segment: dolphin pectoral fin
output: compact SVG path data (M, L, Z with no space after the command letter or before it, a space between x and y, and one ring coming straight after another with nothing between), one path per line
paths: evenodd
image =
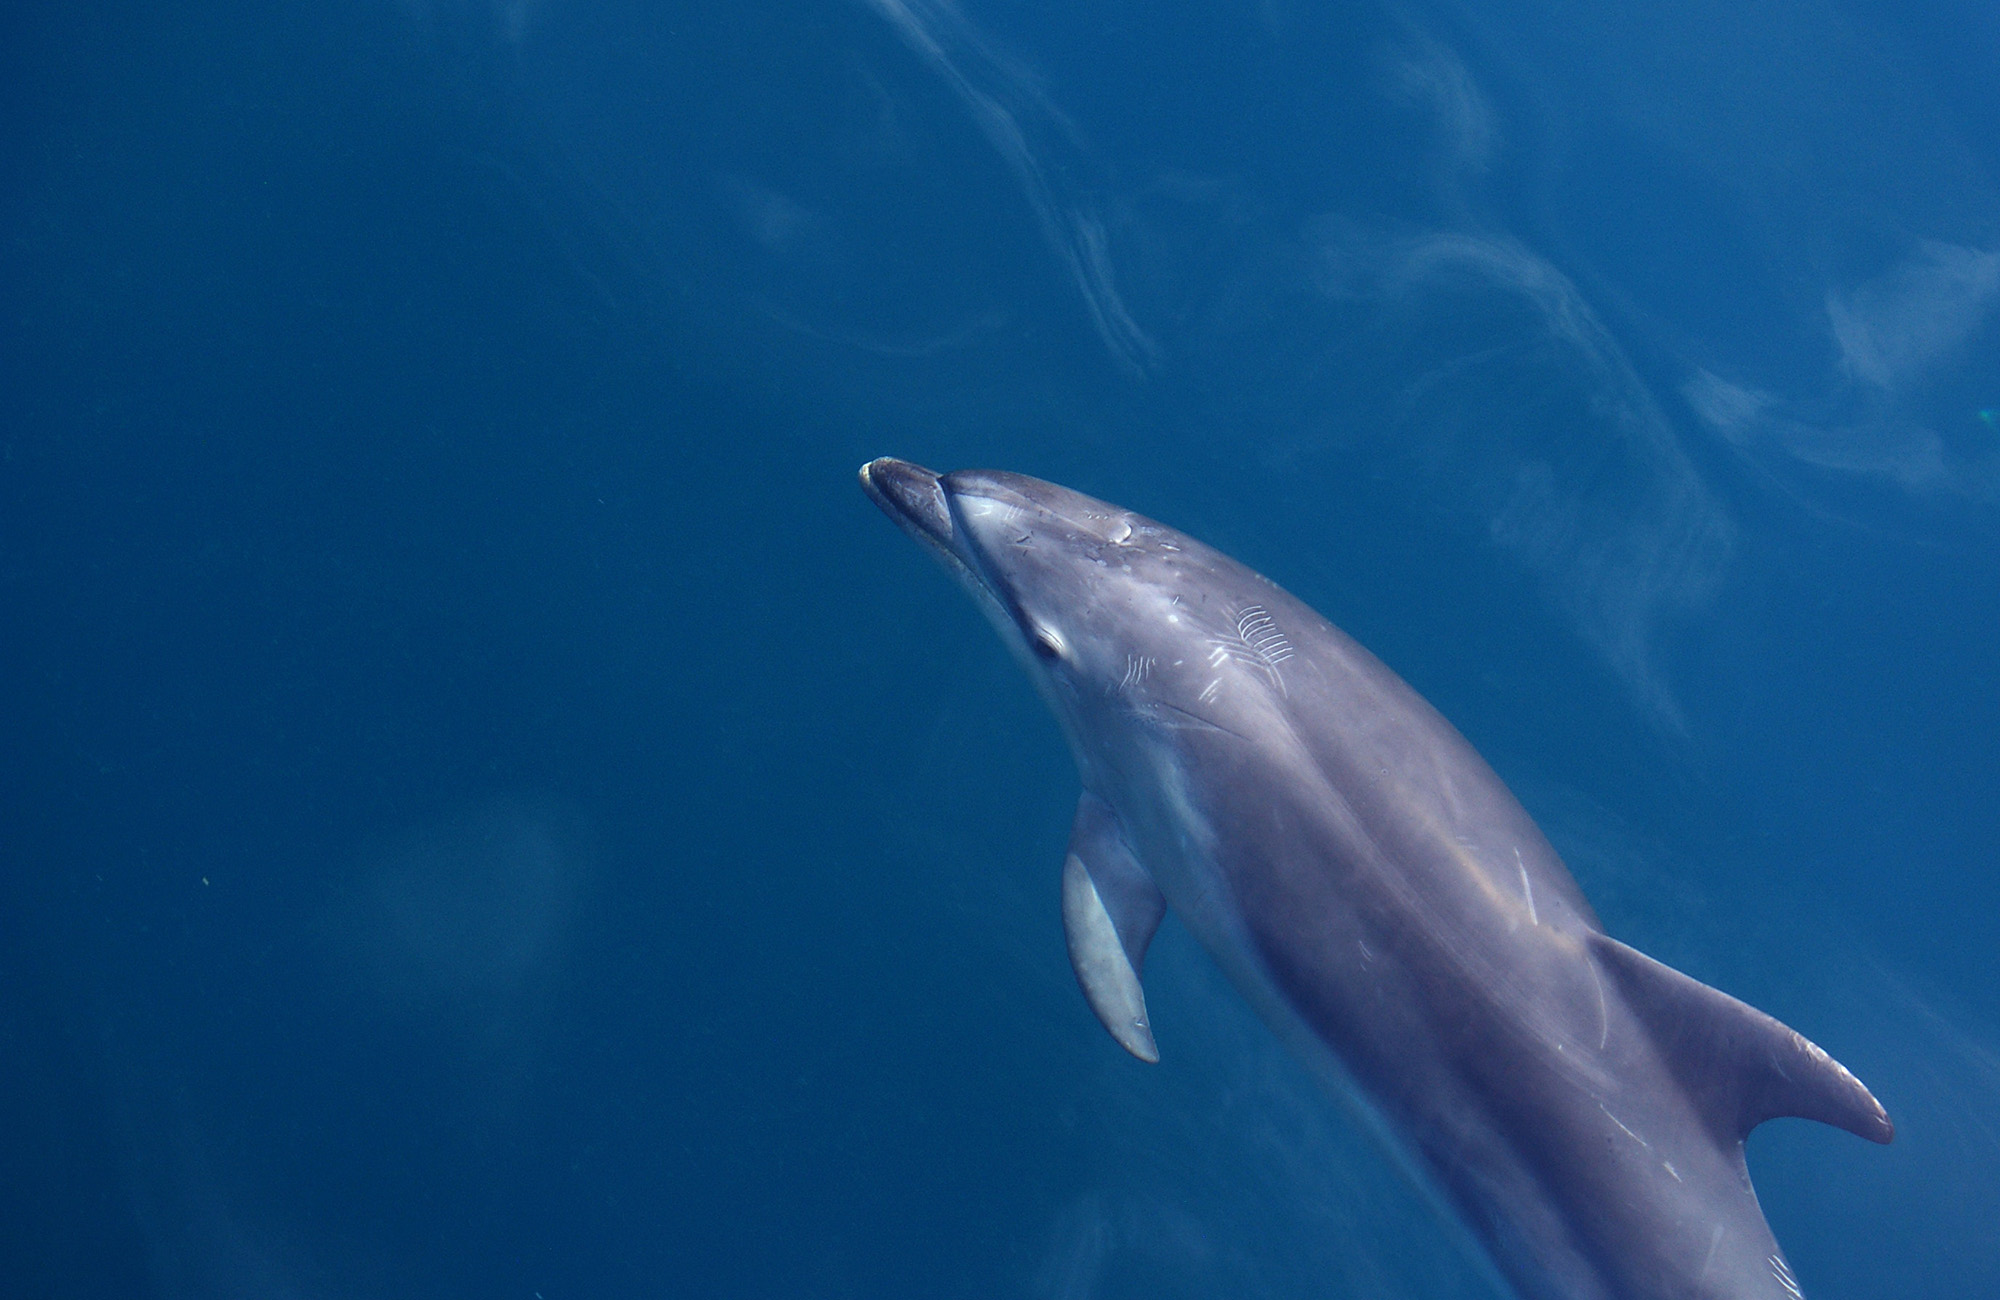
M1063 876L1063 908L1066 939L1075 975L1093 1011L1119 1044L1138 1059L1155 1064L1159 1059L1138 974L1126 953L1087 865L1072 851L1066 858Z
M1881 1144L1891 1142L1895 1130L1884 1108L1855 1076L1813 1043L1774 1018L1608 937L1593 933L1589 941L1600 968L1611 974L1629 1006L1640 1016L1667 1064L1714 1128L1739 1141L1766 1119L1788 1116L1817 1120Z
M1090 1007L1118 1043L1137 1058L1152 1064L1159 1060L1139 976L1147 948L1163 916L1166 901L1124 841L1114 815L1104 802L1087 792L1081 798L1063 871L1063 915L1066 940L1074 971Z

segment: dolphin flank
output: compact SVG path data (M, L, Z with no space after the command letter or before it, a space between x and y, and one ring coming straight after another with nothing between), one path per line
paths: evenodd
M1060 888L1069 955L1089 1005L1120 1045L1145 1062L1159 1057L1140 979L1147 947L1167 909L1179 916L1252 1005L1332 1093L1361 1103L1455 1210L1519 1293L1534 1300L1800 1300L1800 1289L1758 1206L1742 1153L1745 1136L1764 1119L1800 1115L1887 1144L1894 1132L1885 1110L1853 1075L1791 1028L1610 938L1545 837L1489 766L1434 708L1366 650L1267 579L1191 538L1123 509L1017 473L964 471L943 475L887 457L861 469L862 487L892 519L946 565L981 605L1060 720L1083 783Z

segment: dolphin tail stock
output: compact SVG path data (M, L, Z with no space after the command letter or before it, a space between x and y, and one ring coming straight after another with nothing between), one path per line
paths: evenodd
M1120 1045L1143 1062L1159 1062L1139 975L1148 946L1167 909L1162 894L1126 844L1114 813L1103 801L1087 791L1080 798L1063 871L1063 917L1066 940L1075 974L1093 1012Z
M1797 1117L1818 1121L1885 1145L1893 1139L1894 1127L1882 1105L1854 1075L1812 1042L1774 1018L1600 933L1590 936L1593 958L1610 974L1673 1071L1719 1135L1740 1142L1765 1119Z

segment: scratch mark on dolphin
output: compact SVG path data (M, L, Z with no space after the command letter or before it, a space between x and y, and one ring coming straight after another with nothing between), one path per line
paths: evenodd
M1532 925L1540 925L1533 894L1532 884L1518 847L1515 847L1514 852Z
M1651 1144L1621 1121L1599 1101L1598 1107L1612 1123L1644 1148L1651 1150Z
M1600 1036L1598 1048L1601 1053L1608 1046L1609 1026L1609 1011L1601 976L1594 962L1588 962L1588 966L1595 990L1600 1022Z

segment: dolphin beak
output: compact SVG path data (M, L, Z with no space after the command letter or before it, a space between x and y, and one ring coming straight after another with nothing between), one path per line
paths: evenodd
M858 472L862 488L894 522L941 558L963 564L955 541L954 526L939 474L906 461L885 457L870 462Z

